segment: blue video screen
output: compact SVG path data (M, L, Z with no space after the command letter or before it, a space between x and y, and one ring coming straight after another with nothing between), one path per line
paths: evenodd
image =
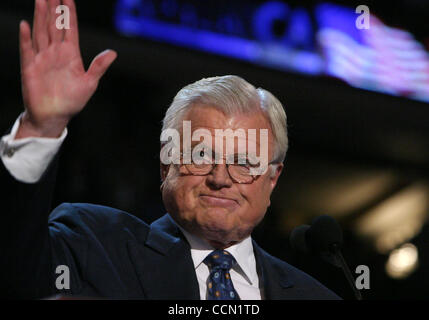
M326 2L308 6L291 5L283 1L251 1L145 0L117 0L114 21L116 30L126 36L136 36L246 61L258 65L281 70L319 76L329 76L337 78L355 87L429 102L429 54L426 48L408 31L388 26L376 16L359 9Z

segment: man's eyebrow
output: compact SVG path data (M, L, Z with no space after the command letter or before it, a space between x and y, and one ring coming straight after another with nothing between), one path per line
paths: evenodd
M233 156L231 155L236 156L243 156L247 157L247 153L232 153L234 154L230 154L226 156Z
M226 158L232 158L233 156L234 160L237 159L242 159L249 160L249 158L254 158L245 153L236 153L232 154L226 155Z
M196 146L200 144L202 142L198 142L199 141L195 142L192 142L191 145L191 152L193 152L193 150ZM215 153L212 148L212 147L206 144L204 144L205 149L206 149L213 154L215 154ZM183 151L183 147L182 145L182 149ZM203 150L204 149L200 150L203 151Z
M208 144L204 143L201 141L193 141L191 144L191 148L197 147L196 146L201 144L208 149L212 150L212 147Z
M194 139L191 143L191 147L193 147L199 144L203 143L203 141L194 141ZM204 143L204 146L205 144L208 148L208 145Z

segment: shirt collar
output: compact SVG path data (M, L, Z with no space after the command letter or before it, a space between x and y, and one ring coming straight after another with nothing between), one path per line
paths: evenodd
M257 283L258 279L256 268L256 263L253 248L252 240L249 235L247 238L225 249L227 251L235 258L239 267L236 271L242 274L251 285ZM199 268L205 258L215 249L209 243L185 230L176 223L178 227L182 232L187 240L191 248L191 254L194 264L195 269Z

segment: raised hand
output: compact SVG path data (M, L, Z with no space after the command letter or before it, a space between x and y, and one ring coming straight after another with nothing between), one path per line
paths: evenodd
M84 68L80 52L76 9L74 0L63 0L63 4L70 8L70 29L59 30L56 26L56 20L58 16L55 9L61 4L59 0L36 0L32 36L29 24L25 20L20 23L20 45L22 89L25 112L21 122L20 127L15 138L18 139L31 136L38 137L59 137L71 118L82 110L96 90L99 81L117 56L116 52L108 49L95 57L87 72Z

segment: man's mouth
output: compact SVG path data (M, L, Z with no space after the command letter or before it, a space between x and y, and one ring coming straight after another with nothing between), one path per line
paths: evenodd
M217 195L201 194L200 197L203 201L204 202L210 206L229 208L237 207L239 205L237 200L230 198L222 196Z

